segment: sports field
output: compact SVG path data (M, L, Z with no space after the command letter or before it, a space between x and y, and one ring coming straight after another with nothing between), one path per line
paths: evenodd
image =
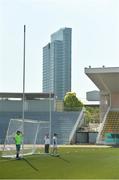
M24 157L24 158L20 160L10 159L0 158L0 179L119 179L119 149L117 148L92 148L72 147L74 148L68 147L60 147L59 150L60 155L59 157L55 157L48 155L35 155Z

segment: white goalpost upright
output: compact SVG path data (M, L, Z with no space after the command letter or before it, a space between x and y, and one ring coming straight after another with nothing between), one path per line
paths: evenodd
M37 147L42 144L43 144L45 133L46 135L49 131L49 121L38 121L34 120L24 119L24 126L23 143L25 144L22 144L20 154L20 156L31 155L36 153ZM14 138L15 135L18 130L22 132L23 130L23 123L22 119L11 119L9 123L8 129L7 132L3 149L2 156L3 157L9 157L14 158L16 155L16 147L15 143ZM39 148L38 153L41 153ZM43 151L42 152L43 154Z
M26 67L25 63L26 65L25 60L25 53L26 39L26 25L24 25L24 37L23 50L23 90L22 103L22 119L23 123L21 124L23 124L22 129L23 127L22 131L24 135L24 116L25 102L25 65ZM22 147L24 150L24 140L23 138Z

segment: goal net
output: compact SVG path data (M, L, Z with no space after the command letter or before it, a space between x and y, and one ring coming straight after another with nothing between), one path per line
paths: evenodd
M4 144L2 155L2 157L16 157L16 147L14 138L17 131L19 131L23 132L23 142L21 146L20 155L20 156L29 155L36 153L36 149L38 154L39 153L45 152L43 150L44 139L44 136L49 133L49 121L38 121L34 120L24 119L24 121L21 119L10 119L10 120Z

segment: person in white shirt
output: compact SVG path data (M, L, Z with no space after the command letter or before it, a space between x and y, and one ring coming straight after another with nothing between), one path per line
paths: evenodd
M53 140L53 149L52 153L53 155L57 155L57 135L58 134L54 133Z
M49 153L49 149L50 143L49 135L47 133L46 136L44 138L45 149L45 153Z

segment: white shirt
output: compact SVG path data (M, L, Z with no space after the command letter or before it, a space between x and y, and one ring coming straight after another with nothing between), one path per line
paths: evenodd
M50 140L49 137L45 136L44 138L45 144L50 144Z
M53 136L53 146L55 146L56 148L57 144L57 137L55 136Z

